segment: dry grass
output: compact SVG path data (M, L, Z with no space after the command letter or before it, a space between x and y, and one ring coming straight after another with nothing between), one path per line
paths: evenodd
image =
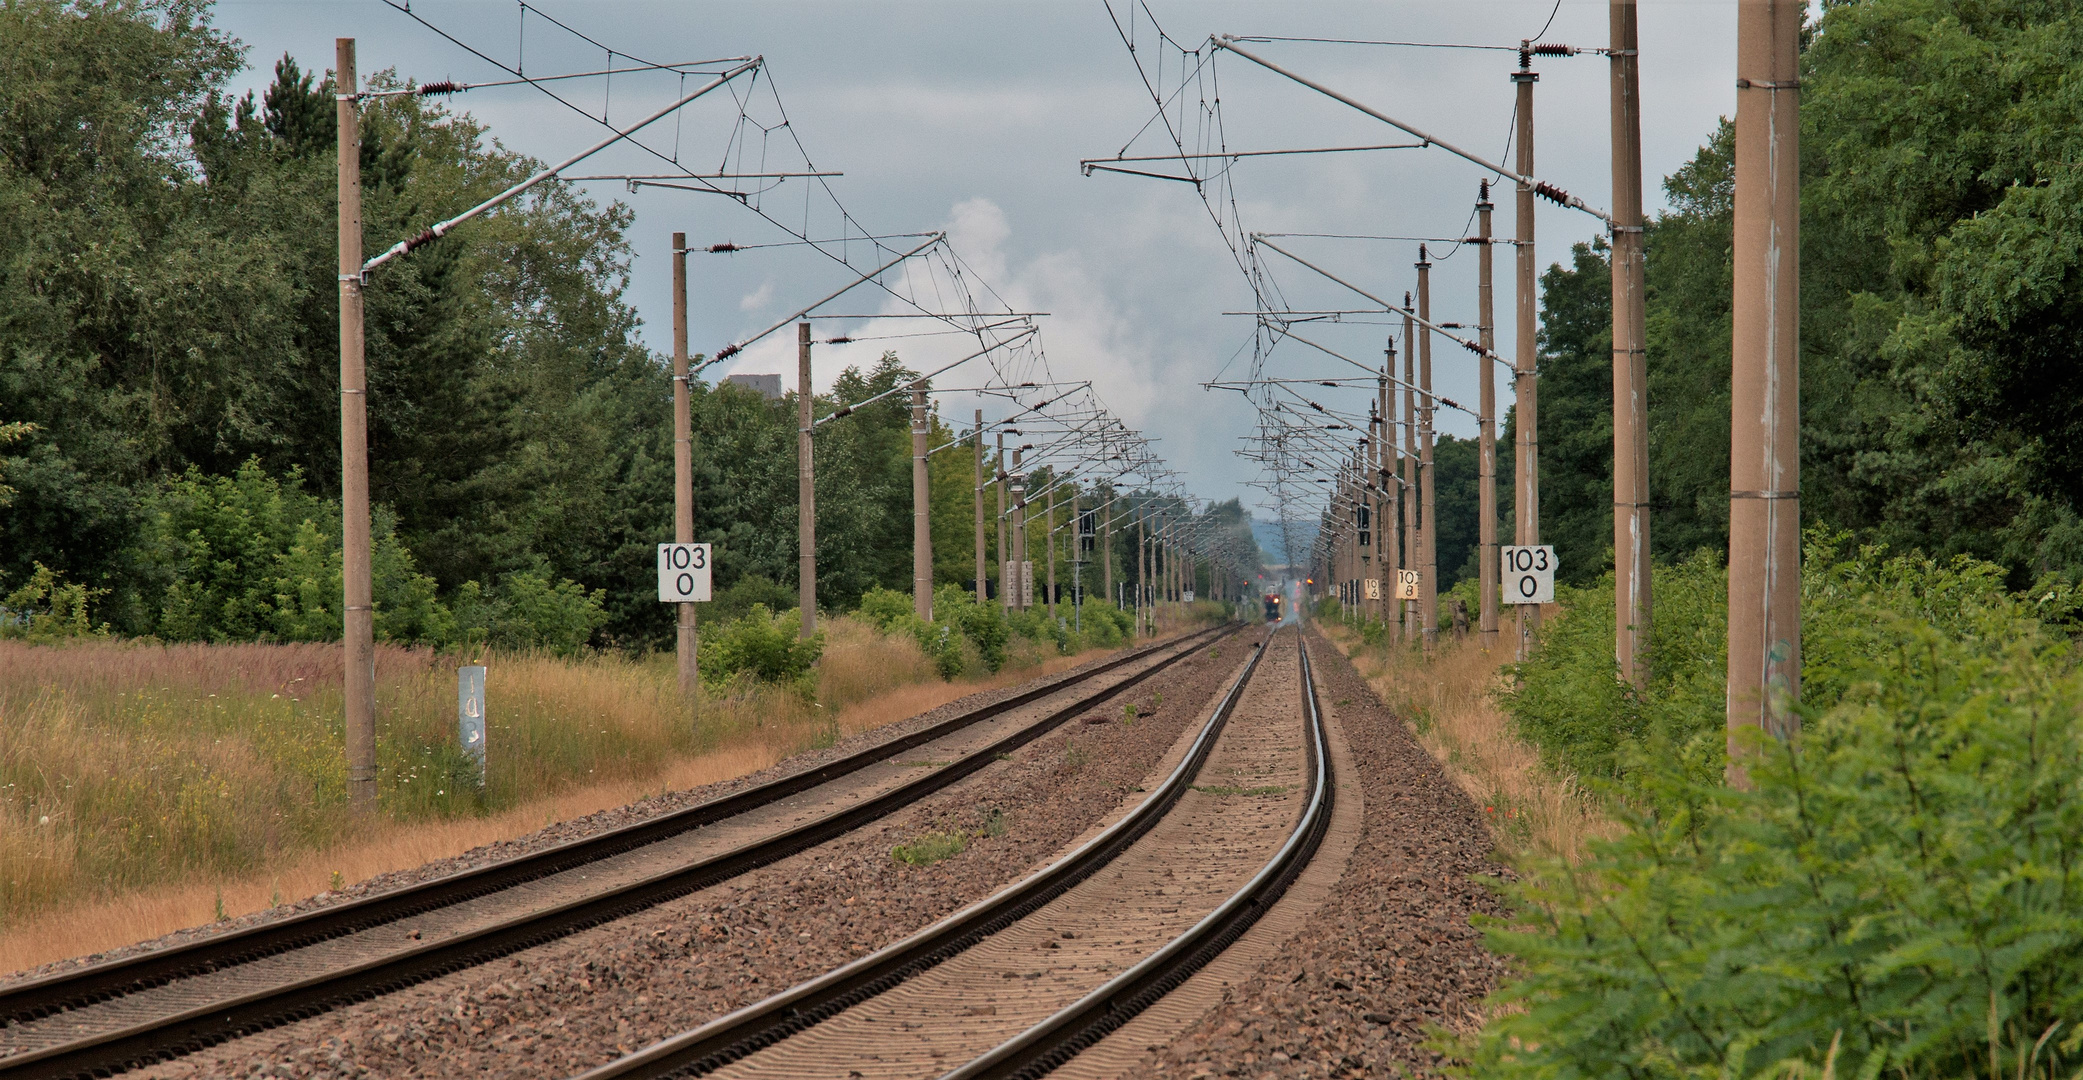
M446 658L394 649L379 650L380 743L384 746L384 816L361 822L341 812L338 648L323 646L156 646L112 644L38 648L0 642L0 925L0 972L102 950L327 891L334 886L436 860L662 791L696 787L756 772L807 748L908 718L978 690L1015 683L1083 662L1054 656L983 679L943 683L915 644L839 618L830 622L818 704L783 690L756 688L698 701L699 722L690 722L673 686L671 662L494 655L489 661L492 779L484 793L454 783L454 676Z
M1501 847L1509 853L1530 853L1577 861L1589 840L1616 836L1620 830L1570 776L1557 776L1542 763L1536 750L1517 736L1495 697L1503 665L1512 659L1508 649L1486 654L1473 635L1457 642L1449 637L1430 659L1401 645L1368 646L1350 629L1332 622L1317 626L1352 661L1386 704L1411 721L1423 745L1442 763L1455 781L1483 808Z

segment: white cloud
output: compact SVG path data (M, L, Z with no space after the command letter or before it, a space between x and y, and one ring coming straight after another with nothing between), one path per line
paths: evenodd
M773 278L769 277L753 292L742 297L737 304L740 312L751 312L766 306L775 294L775 283Z

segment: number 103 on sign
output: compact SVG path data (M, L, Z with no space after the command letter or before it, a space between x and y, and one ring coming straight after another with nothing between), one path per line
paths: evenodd
M1553 546L1508 546L1501 548L1502 575L1502 600L1506 605L1554 603L1554 580L1557 563Z
M711 544L678 544L668 543L657 545L659 602L676 603L709 601L711 597Z

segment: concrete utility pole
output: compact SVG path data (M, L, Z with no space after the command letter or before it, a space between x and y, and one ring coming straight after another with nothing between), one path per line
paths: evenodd
M1151 621L1148 602L1150 598L1149 582L1150 574L1150 555L1148 539L1148 509L1147 504L1140 509L1138 520L1138 543L1139 561L1137 585L1139 627L1143 627L1146 635L1153 631L1147 626Z
M799 602L802 638L810 638L816 631L815 512L812 432L813 426L813 391L811 357L811 325L806 321L798 324L799 372L798 418L799 422Z
M974 517L975 569L975 595L977 604L983 603L987 600L986 547L984 522L983 475L983 422L981 409L976 409L975 414L974 449L975 463Z
M1364 495L1370 508L1371 533L1366 557L1370 564L1369 578L1377 583L1375 594L1366 598L1369 619L1386 623L1384 579L1387 575L1382 561L1383 537L1389 526L1384 510L1379 474L1381 470L1380 456L1382 420L1377 404L1370 401L1367 434L1363 442L1361 465Z
M995 524L996 552L999 570L999 597L1002 609L1009 613L1012 607L1011 572L1007 555L1007 488L1009 476L1005 467L1004 435L1001 431L996 437L996 458L994 462L995 484L997 491L997 502Z
M1429 305L1429 262L1424 244L1419 245L1417 314L1423 325L1417 339L1420 405L1419 422L1422 541L1420 553L1420 614L1425 646L1428 650L1436 644L1438 630L1433 416L1434 412L1431 372L1431 323Z
M1388 380L1393 368L1394 352L1392 342L1385 354L1383 376L1378 382L1377 414L1380 420L1377 442L1376 484L1382 493L1381 521L1377 536L1378 568L1383 595L1378 609L1385 629L1391 625L1390 613L1401 606L1394 598L1395 565L1400 556L1401 537L1398 526L1403 496L1393 481L1392 465L1395 453L1393 400L1390 394Z
M1748 787L1747 772L1740 763L1739 728L1761 725L1771 737L1788 738L1799 723L1792 706L1800 691L1799 233L1799 37L1803 6L1796 0L1742 0L1738 7L1738 99L1735 139L1733 353L1727 716L1730 784Z
M930 430L925 386L923 382L914 384L911 410L913 453L914 539L914 611L919 618L930 622L933 616L933 557L930 527L930 485L927 459Z
M1103 568L1103 595L1110 599L1114 598L1114 566L1115 558L1112 540L1113 523L1112 506L1114 498L1111 482L1108 487L1108 498L1101 504L1100 511L1105 515L1101 527L1103 537L1101 545Z
M689 376L687 289L685 232L672 233L674 306L673 310L674 462L674 542L687 545L694 542L694 515L691 472L691 406ZM677 666L679 691L691 703L698 683L697 655L698 641L695 603L685 601L677 606Z
M372 812L377 805L373 617L362 274L363 248L355 38L336 38L337 169L340 327L344 642L344 720L349 802L357 811Z
M1026 479L1023 469L1023 450L1015 448L1013 454L1010 496L1012 503L1014 552L1012 556L1015 570L1014 605L1024 611L1031 603L1031 571L1028 564L1026 518Z
M1045 532L1047 537L1046 550L1048 563L1046 608L1049 617L1052 621L1057 617L1056 604L1056 542L1055 529L1056 485L1051 483L1046 512Z
M1616 661L1621 675L1639 688L1647 685L1651 608L1651 574L1646 393L1646 329L1644 315L1643 219L1637 14L1636 0L1610 0L1611 66L1610 72L1613 205L1612 277L1614 424L1614 503L1616 578Z
M1516 219L1516 278L1517 338L1515 362L1515 539L1519 546L1537 546L1541 543L1538 458L1537 345L1535 225L1535 194L1530 183L1517 184ZM1539 76L1530 70L1530 42L1522 42L1519 71L1512 76L1517 96L1515 126L1517 149L1516 169L1521 176L1532 177L1534 168L1533 87ZM1541 623L1540 605L1516 605L1518 637L1516 659L1526 661Z
M1481 593L1479 608L1479 640L1486 653L1496 648L1499 629L1499 587L1501 571L1498 530L1496 439L1497 411L1494 348L1495 344L1492 224L1493 205L1489 198L1489 183L1481 180L1477 207L1479 223L1479 280L1478 343L1484 351L1479 358L1479 578Z
M1410 315L1405 314L1402 328L1403 352L1403 515L1405 538L1400 567L1416 571L1419 566L1419 549L1422 541L1418 516L1420 483L1416 417L1414 323ZM1417 599L1408 599L1401 603L1404 637L1407 642L1419 639L1422 626ZM1410 309L1410 297L1406 294L1404 307Z

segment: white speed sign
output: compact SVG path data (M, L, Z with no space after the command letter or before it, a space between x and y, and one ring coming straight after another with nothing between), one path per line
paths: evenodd
M711 600L711 544L673 544L658 544L658 600L667 603L704 602Z
M1554 603L1554 575L1558 564L1552 546L1506 546L1501 549L1502 575L1502 600L1506 605Z

